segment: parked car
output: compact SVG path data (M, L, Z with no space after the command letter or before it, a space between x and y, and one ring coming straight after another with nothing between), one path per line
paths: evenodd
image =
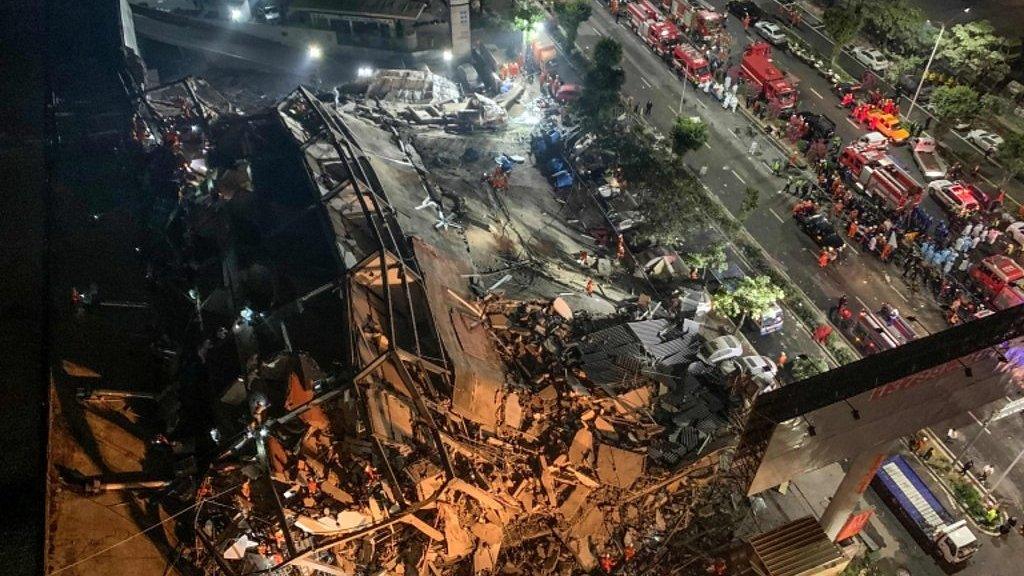
M717 365L724 376L746 375L757 381L761 386L763 391L768 391L775 388L778 369L774 361L767 357L758 355L749 355L725 361Z
M788 42L788 38L780 25L774 23L762 20L753 25L759 35L765 39L770 43L777 46L785 46Z
M564 104L578 99L582 90L581 86L574 84L564 84L559 88L554 97L557 102Z
M764 19L765 13L755 2L747 0L730 0L726 5L727 10L737 18L742 19L745 15L749 15L752 24Z
M705 342L700 348L698 354L698 358L706 364L715 364L727 360L740 357L743 353L742 345L740 341L736 336L730 335L724 335Z
M885 56L881 52L876 49L857 46L849 50L856 60L870 69L878 73L884 72L891 64Z
M979 147L986 153L990 151L997 152L999 148L1004 142L1003 138L997 134L981 129L975 129L966 134L965 139Z
M835 135L836 129L836 123L823 114L816 113L808 111L802 111L797 114L802 117L807 124L809 129L803 138L811 141L816 140L829 140Z
M898 87L902 93L908 97L913 97L920 83L920 76L907 73L900 76ZM917 100L920 103L925 103L929 101L930 97L936 86L933 82L925 82L921 87Z
M987 195L975 186L961 182L954 182L944 179L939 179L928 184L929 191L939 204L954 214L962 214L976 212L984 208L987 203Z
M843 239L839 236L834 227L825 216L819 213L797 213L795 217L800 228L807 235L820 247L831 248L839 250L845 246Z

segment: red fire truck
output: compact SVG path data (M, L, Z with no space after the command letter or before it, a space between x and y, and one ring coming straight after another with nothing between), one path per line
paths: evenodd
M688 0L671 0L671 6L669 14L679 24L682 29L691 35L707 40L716 36L722 31L724 20L723 15L711 9L694 7ZM667 7L669 3L663 1L663 5Z
M700 84L711 79L711 74L709 64L707 60L699 50L687 44L679 44L674 47L672 65L679 73L682 76L697 84Z
M663 57L668 57L672 52L672 48L679 42L679 31L675 24L668 20L664 20L659 22L654 22L648 21L641 24L638 33L646 44L657 54Z
M862 309L849 325L847 331L856 347L864 354L871 354L891 349L917 339L918 335L909 323L894 308L885 305L877 312L866 309Z
M741 76L751 81L759 96L763 96L776 105L780 112L789 109L794 108L797 100L797 93L792 83L773 63L771 57L771 46L764 42L757 42L750 45L744 53L741 64Z
M662 14L650 0L640 0L637 2L632 2L626 6L629 17L629 26L635 31L642 36L641 31L641 27L646 23L652 23L657 22L662 19Z
M1024 303L1024 290L1021 286L1021 282L1024 278L1024 269L1011 258L1004 255L997 254L985 258L971 269L969 274L982 294L991 302L993 308L1000 310Z
M890 208L898 210L909 209L919 205L926 192L916 180L892 160L884 150L872 149L855 144L846 147L840 156L839 163L851 170L854 178L868 195L881 198Z

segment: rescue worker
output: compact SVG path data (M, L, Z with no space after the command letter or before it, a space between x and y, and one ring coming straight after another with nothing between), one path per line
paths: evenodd
M854 105L855 99L852 92L846 92L842 98L841 103L842 107L849 109Z
M859 228L858 220L851 220L847 229L847 234L851 239L855 239Z
M592 298L596 289L596 285L592 278L588 278L586 282L585 289L586 295Z
M827 340L832 333L832 329L829 325L825 324L821 324L814 330L813 337L814 341L820 344L824 345Z
M819 268L825 268L829 264L830 260L829 254L827 250L823 248L820 252L818 258L818 262Z
M748 13L744 13L744 15L742 19L742 25L745 32L749 29L751 22L751 18L749 14Z

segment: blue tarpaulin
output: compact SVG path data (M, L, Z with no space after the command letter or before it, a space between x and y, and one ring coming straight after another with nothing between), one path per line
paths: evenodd
M566 188L572 186L573 182L573 177L567 170L562 170L555 173L552 176L555 188Z

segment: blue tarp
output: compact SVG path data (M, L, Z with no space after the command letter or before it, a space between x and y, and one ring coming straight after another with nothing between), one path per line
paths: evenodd
M947 524L952 522L952 518L928 487L904 458L900 455L896 455L887 459L877 473L879 479L890 493L894 495L900 505L919 527L928 530L935 528L928 524L910 501L908 497L885 470L885 466L891 463L898 467L925 501L942 520Z
M552 176L554 183L555 188L565 188L570 187L573 183L573 176L567 171L563 170L553 174Z

